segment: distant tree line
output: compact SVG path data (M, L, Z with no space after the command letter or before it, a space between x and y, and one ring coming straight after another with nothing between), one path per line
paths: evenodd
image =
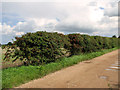
M113 35L112 38L116 38L118 37L115 35ZM120 37L120 36L118 36L119 39Z

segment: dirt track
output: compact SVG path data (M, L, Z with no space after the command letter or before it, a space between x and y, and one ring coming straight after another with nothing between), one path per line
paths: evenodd
M52 73L42 78L34 80L28 83L22 85L16 88L108 88L112 87L113 88L117 88L118 86L118 71L120 68L118 64L118 50L115 51L111 52L107 54L101 56L88 61L81 62L78 64L61 70L54 73Z

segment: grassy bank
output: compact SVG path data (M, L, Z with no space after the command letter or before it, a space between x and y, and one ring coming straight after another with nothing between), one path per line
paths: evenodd
M87 60L94 58L98 56L100 56L104 54L112 51L117 49L118 48L114 48L112 49L102 50L102 51L90 53L79 55L75 55L71 57L67 58L62 58L61 61L50 63L45 65L37 66L24 66L11 68L5 69L2 70L2 88L11 88L27 82L31 80L39 78L44 76L52 72L54 72L63 68L76 64L82 61Z

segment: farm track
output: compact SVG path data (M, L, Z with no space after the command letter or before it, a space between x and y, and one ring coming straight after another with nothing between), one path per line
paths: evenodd
M120 56L117 50L111 52L95 58L88 61L86 61L80 62L80 63L73 66L71 66L67 68L57 71L54 73L52 73L42 78L31 81L25 84L23 84L20 86L15 88L118 88L119 84L118 83L118 72L120 69L119 65L120 63L118 60L118 56Z

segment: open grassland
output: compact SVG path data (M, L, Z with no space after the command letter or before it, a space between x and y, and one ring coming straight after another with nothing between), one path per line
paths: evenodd
M63 58L59 61L54 62L43 65L37 66L30 66L32 65L28 66L15 67L4 69L3 68L2 77L2 88L12 88L16 86L19 86L21 84L28 82L28 81L42 77L48 74L56 71L69 66L76 64L82 61L87 60L100 56L104 54L112 51L117 49L118 48L114 48L112 49L107 49L96 52L88 53L79 55L75 55L71 57L66 58L68 57Z

